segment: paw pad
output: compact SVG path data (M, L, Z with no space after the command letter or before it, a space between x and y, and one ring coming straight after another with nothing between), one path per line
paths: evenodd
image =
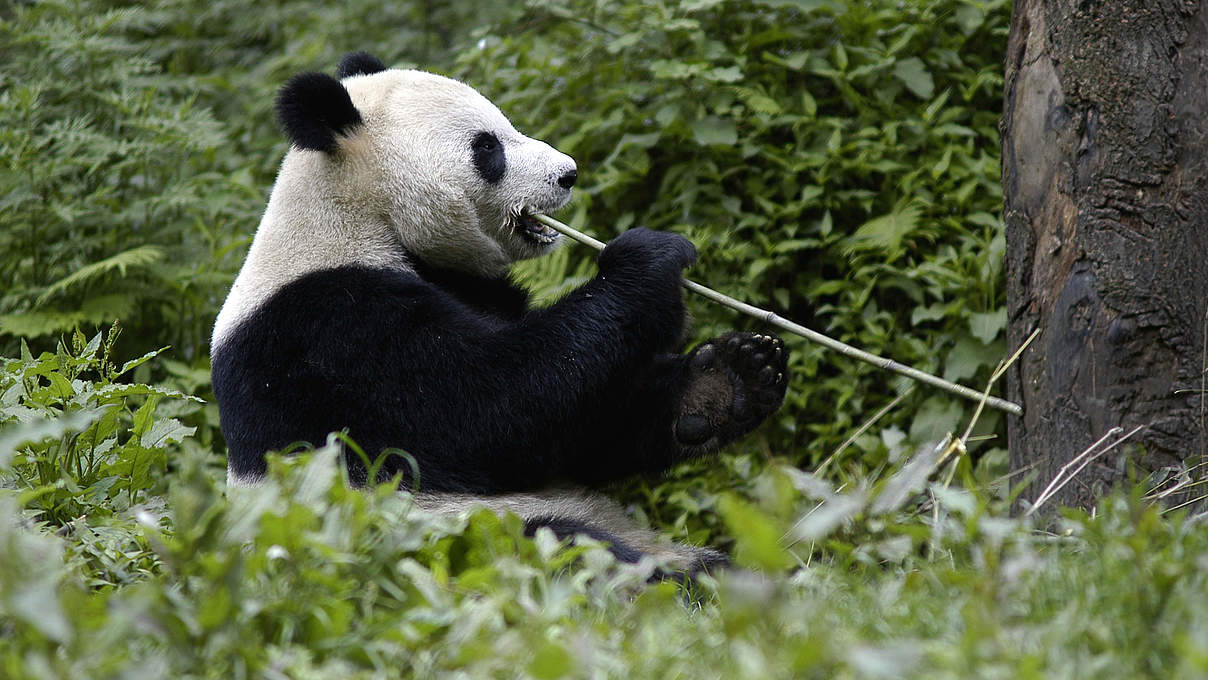
M689 358L689 379L681 404L681 413L675 424L675 438L691 453L710 452L752 430L780 406L785 392L788 353L780 339L770 335L734 332L707 341L696 348Z

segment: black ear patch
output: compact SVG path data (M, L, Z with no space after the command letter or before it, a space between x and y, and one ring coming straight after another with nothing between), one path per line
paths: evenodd
M291 78L281 90L276 101L276 110L279 123L293 144L299 148L329 152L336 150L339 136L345 135L364 122L347 91L340 82L331 76L319 73L302 73Z
M341 79L358 75L369 75L387 70L386 66L377 58L363 51L349 53L342 57L337 67L336 78Z

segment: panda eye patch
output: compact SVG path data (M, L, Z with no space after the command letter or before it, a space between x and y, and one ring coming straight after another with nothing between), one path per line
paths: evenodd
M471 145L475 167L482 179L491 185L501 180L506 170L506 159L503 147L499 140L493 133L482 131L475 136Z

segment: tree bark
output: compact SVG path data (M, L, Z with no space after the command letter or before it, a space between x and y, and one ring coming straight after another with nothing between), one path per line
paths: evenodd
M1134 463L1141 475L1188 469L1193 480L1205 478L1205 411L1204 391L1208 352L1205 318L1208 299L1208 9L1202 0L1015 0L1006 61L1002 159L1007 245L1008 343L1018 347L1036 327L1042 333L1008 375L1008 396L1024 406L1024 416L1010 418L1008 429L1012 471L1035 470L1035 479L1021 497L1032 502L1064 465L1115 427L1143 427L1128 441L1095 460L1047 503L1088 507L1111 486L1130 477ZM1176 503L1208 493L1203 486L1190 486L1167 498Z

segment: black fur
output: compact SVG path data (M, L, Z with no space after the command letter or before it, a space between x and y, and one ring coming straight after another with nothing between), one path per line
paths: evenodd
M504 149L498 138L492 133L483 131L477 134L471 144L474 164L480 176L489 184L499 183L506 171L506 158Z
M548 527L558 539L563 541L578 535L584 535L607 544L609 550L618 561L633 564L639 563L644 554L641 549L627 543L614 534L595 525L577 520L563 517L550 516L530 519L525 524L525 536L533 537L539 528ZM673 580L686 584L703 573L716 574L731 566L729 559L721 553L710 550L696 552L696 557L691 563L683 565L680 571L669 571L657 568L648 580L652 583L667 580Z
M388 69L378 58L365 52L357 51L345 55L338 64L336 72L336 78L341 79L357 75L371 75Z
M683 328L680 270L696 258L691 243L673 234L634 229L613 240L599 257L599 275L549 308L528 309L526 294L504 279L484 279L421 266L416 274L350 267L310 273L282 288L224 338L213 354L213 382L233 473L256 478L265 471L264 453L301 440L322 445L329 432L344 429L373 457L386 448L403 448L417 459L422 490L497 493L544 488L564 480L591 486L639 474L658 472L687 457L710 452L759 423L783 398L784 352L757 353L764 365L738 370L724 361L755 362L755 354L712 352L710 362L693 361L703 350L688 356L671 353ZM701 402L713 430L708 445L676 439L676 420L688 415L683 404ZM399 473L411 484L409 465L396 456L382 463L380 479ZM368 481L365 465L349 455L350 477L359 484ZM701 390L722 393L721 401L696 398ZM765 364L778 373L774 382L762 382ZM742 404L761 405L756 412L736 413Z
M276 102L276 110L279 123L295 147L331 153L337 148L339 137L349 134L355 127L363 123L361 115L352 102L348 92L339 81L329 75L318 73L303 73L291 78L279 93Z
M528 310L528 293L504 278L488 279L454 269L433 266L411 255L408 259L413 265L418 276L426 282L445 291L461 302L479 313L492 314L514 319L519 318Z
M525 534L530 537L534 536L537 530L542 527L550 528L559 540L564 540L581 534L608 544L610 552L620 561L630 563L637 563L644 554L639 549L629 545L613 534L598 527L572 519L560 517L543 517L528 520L525 524Z

